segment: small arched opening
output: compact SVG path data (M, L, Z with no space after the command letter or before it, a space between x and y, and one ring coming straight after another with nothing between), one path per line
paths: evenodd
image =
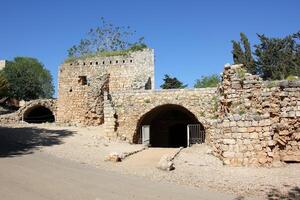
M201 137L202 141L200 142L204 142L204 136L203 138L204 131L204 127L192 113L184 107L179 105L168 104L166 105L159 106L146 113L139 121L137 127L136 133L134 139L134 143L143 143L148 136L148 144L153 147L186 147L189 143L188 126L193 125L198 127L196 131L201 132L201 136L196 134L196 137ZM190 139L195 139L194 137Z
M23 120L28 123L41 123L50 122L50 123L55 121L55 118L53 113L50 109L45 107L41 105L39 105L30 108L26 110L23 116Z

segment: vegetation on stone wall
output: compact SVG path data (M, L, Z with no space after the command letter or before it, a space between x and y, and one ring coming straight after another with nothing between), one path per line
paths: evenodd
M300 31L298 32L287 36L283 38L276 38L268 37L263 34L257 34L259 40L259 44L254 45L254 52L251 51L251 47L247 37L244 33L240 34L241 38L240 41L232 41L233 47L232 53L233 55L233 59L235 64L244 64L248 72L259 75L265 80L280 80L285 79L289 76L300 76Z
M88 33L86 38L80 40L79 44L71 47L68 51L68 55L69 59L97 55L109 56L120 55L125 55L133 51L138 51L148 47L144 44L144 37L136 37L136 31L134 31L128 26L117 26L111 23L109 23L103 18L101 18L99 26L95 28L91 28Z
M133 52L140 51L141 51L144 49L148 48L147 45L143 44L136 44L134 45L128 49L124 50L112 51L105 51L101 52L89 53L79 56L73 57L67 57L69 58L65 59L65 62L72 62L79 59L84 59L96 57L102 57L119 56L124 56L128 55Z
M41 62L34 58L22 57L16 57L13 61L9 61L6 66L3 70L3 74L9 84L8 93L8 97L15 98L19 100L29 100L41 98L51 98L54 92L54 88L51 75L49 71L45 68Z
M164 82L160 87L163 89L177 89L186 88L187 86L186 84L182 84L184 83L180 81L175 77L171 77L170 75L166 74L165 75L163 80Z
M218 83L219 85L220 80L220 76L216 74L212 74L214 75L204 76L203 76L199 79L197 79L195 84L194 85L195 88L204 88L213 87L217 87Z

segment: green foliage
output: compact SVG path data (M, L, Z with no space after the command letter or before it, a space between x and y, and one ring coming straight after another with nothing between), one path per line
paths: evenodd
M247 73L246 69L242 68L240 68L236 70L236 72L238 76L238 78L244 80L245 78L245 74Z
M8 61L7 66L3 69L3 73L9 84L8 96L14 98L21 100L21 99L25 100L29 100L41 98L52 98L54 91L54 89L52 81L52 77L49 71L44 68L43 64L38 61L38 60L34 58L22 57L17 57L12 61Z
M211 100L212 106L213 115L212 117L213 119L217 119L219 117L218 113L219 105L219 100L217 96L213 96Z
M272 81L266 81L266 87L268 88L272 88L278 86L278 81L274 80L270 80Z
M250 43L247 37L244 33L240 33L240 42L234 41L232 41L233 47L232 53L233 55L233 59L235 64L244 64L244 65L248 72L249 72L252 74L256 74L256 67L255 62L252 55ZM243 45L243 49L241 45L241 43Z
M185 85L175 77L172 77L166 74L165 75L165 76L163 80L164 82L160 87L163 89L172 89L181 88L185 88L188 86L186 85Z
M195 84L194 85L195 88L202 88L213 87L217 87L218 83L219 85L220 79L219 75L215 74L212 75L208 76L203 76L199 79L197 79Z
M241 115L243 115L247 112L242 108L240 109L238 114Z
M145 38L141 37L137 39L135 35L136 32L131 30L130 26L124 27L126 26L116 26L112 24L105 21L103 17L100 20L100 26L90 29L85 39L81 39L80 43L71 47L68 51L68 58L77 58L83 56L89 55L93 55L98 53L111 52L121 52L125 50L134 51L142 50L147 47L144 43L144 39Z
M212 99L213 111L216 112L218 111L218 100L217 96L213 96Z
M240 41L232 41L233 47L232 51L234 63L239 65L239 63L244 64L247 71L253 74L257 74L261 76L264 80L281 80L286 78L291 75L296 76L300 76L300 31L298 32L287 36L283 38L270 38L262 34L257 35L259 39L260 43L256 45L254 45L255 51L254 50L255 59L253 58L249 41L245 34L241 33L240 36L241 37Z
M235 41L233 40L232 42L233 48L232 52L233 56L233 60L235 64L243 64L244 62L244 53L241 46L240 42Z
M284 79L290 75L299 76L300 74L300 45L299 41L300 37L300 30L298 33L282 38L269 38L264 35L257 34L261 44L255 45L256 51L255 49L255 54L257 58L256 62L259 74L265 79L272 80L279 80Z
M64 61L67 62L71 62L75 61L79 59L84 59L96 57L102 57L119 56L124 56L128 55L133 52L140 51L141 51L147 48L148 47L144 44L138 44L134 45L130 48L125 50L111 51L107 51L92 53L88 53L81 56L75 57L69 57Z
M298 76L290 75L285 79L291 81L295 80L299 80L299 77Z
M3 97L4 97L8 94L8 90L9 86L8 82L5 78L3 74L0 72L0 98Z

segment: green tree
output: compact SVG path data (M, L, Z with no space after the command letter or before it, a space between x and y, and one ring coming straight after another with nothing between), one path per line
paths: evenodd
M239 64L244 63L244 53L241 46L240 42L239 42L232 40L233 49L232 52L234 64Z
M120 51L124 50L131 49L132 51L147 47L144 43L144 37L136 38L136 31L131 30L130 26L117 26L104 20L103 16L100 20L100 24L98 27L90 29L87 35L87 38L82 39L78 45L74 45L68 50L68 54L69 58L72 57L78 57L91 54L100 52L115 51Z
M263 34L257 34L261 44L255 45L256 64L259 74L265 79L273 80L277 80L284 79L291 75L300 76L300 49L299 45L300 33L300 32L290 35L283 38L271 38L267 37Z
M256 74L256 67L254 59L252 55L250 42L245 34L241 32L240 35L240 42L232 40L233 49L232 51L234 63L237 64L244 64L247 71L251 73L252 74Z
M195 88L202 88L213 87L217 87L217 85L218 85L220 81L220 77L216 74L212 74L214 75L207 76L203 76L199 79L197 79L195 84L194 85Z
M163 89L171 89L182 88L186 88L187 86L188 85L184 85L183 82L179 81L176 77L172 77L167 74L166 73L163 80L164 82L160 87Z
M3 74L3 73L0 72L0 98L4 97L6 96L8 92L8 88L9 86L8 82L5 78Z
M22 57L16 57L13 61L9 61L6 67L2 70L4 75L9 84L8 96L14 98L21 100L21 99L28 100L36 99L41 98L52 98L54 91L54 89L52 81L52 77L50 73L38 60L34 58Z

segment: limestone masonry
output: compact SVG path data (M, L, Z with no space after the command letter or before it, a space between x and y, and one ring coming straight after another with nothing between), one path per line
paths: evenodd
M260 77L247 73L242 65L226 65L222 74L222 80L217 88L189 89L154 90L154 52L151 48L141 51L133 52L123 56L94 57L63 63L60 67L58 77L58 101L51 100L34 101L30 107L30 101L15 114L4 115L0 116L0 122L12 122L20 120L32 109L38 104L47 107L54 113L56 122L84 126L96 126L104 123L107 136L111 138L120 139L133 143L138 143L141 136L141 126L154 117L149 116L149 112L158 117L157 111L162 108L175 108L191 118L196 119L202 126L201 134L205 132L205 142L212 146L214 155L223 160L224 164L239 166L243 165L268 166L273 166L283 162L300 162L300 81L263 81ZM171 126L172 122L166 121Z
M60 68L58 76L59 81L58 86L58 99L57 122L81 124L86 125L98 125L104 123L104 93L114 93L119 91L130 90L150 89L154 88L154 55L153 50L149 49L143 50L145 51L134 52L129 55L121 56L99 57L91 59L82 60L78 60L74 62L64 63Z

